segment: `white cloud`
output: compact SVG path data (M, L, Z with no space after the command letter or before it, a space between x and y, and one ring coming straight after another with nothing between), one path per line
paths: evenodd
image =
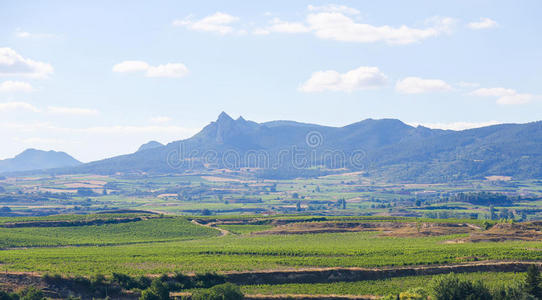
M94 109L81 108L71 107L59 107L49 106L47 111L50 113L54 114L69 115L81 116L96 115L100 112Z
M484 127L494 125L501 124L501 122L495 121L489 121L485 122L462 122L440 123L407 123L412 126L416 126L420 125L426 127L435 129L456 130L462 130L476 128Z
M339 13L355 15L360 13L357 9L351 8L343 5L329 4L328 5L318 6L308 5L308 7L307 7L309 11L320 12L335 12Z
M424 79L417 77L409 77L402 79L397 82L395 88L397 92L405 94L416 94L432 92L439 92L448 91L452 89L450 85L443 81L438 79Z
M50 64L36 61L23 57L11 48L0 48L0 76L21 76L35 78L44 78L48 76L53 73L54 69Z
M225 13L217 12L214 14L206 17L202 19L196 21L192 21L190 17L180 20L174 20L173 23L174 26L182 26L192 30L200 31L215 32L223 35L233 33L235 32L235 28L230 25L239 21L239 18Z
M495 21L489 18L483 18L485 17L481 18L480 19L480 20L476 22L470 22L467 26L472 29L476 30L485 29L494 28L498 26L498 23Z
M20 30L22 29L17 29L15 33L15 35L19 38L33 38L37 39L44 38L53 38L57 36L53 34L39 33L32 33L25 31Z
M1 83L0 84L0 92L29 92L34 91L32 87L29 83L25 82L17 81L5 81Z
M319 38L346 42L369 43L382 42L390 44L408 44L418 42L425 39L451 33L453 28L457 21L453 18L436 16L426 20L424 28L413 28L405 25L397 26L384 25L380 26L358 22L353 17L361 13L356 9L342 5L331 4L320 6L309 5L306 20L292 21L285 21L278 18L271 19L269 26L261 26L251 29L251 33L255 35L267 35L274 32L295 34L304 33L311 33ZM191 16L173 21L173 25L185 27L192 30L214 32L224 35L234 33L239 34L246 33L246 30L238 30L233 25L238 22L239 18L222 12L218 12L198 20L193 20Z
M146 77L164 77L177 78L185 76L188 72L188 68L184 64L178 63L169 63L164 65L152 66L147 70Z
M278 18L273 18L271 21L269 26L262 28L257 28L252 31L253 34L258 35L267 35L273 32L282 33L305 33L311 30L304 23L298 22L290 22L284 21Z
M509 105L524 104L530 102L535 96L531 94L519 94L516 90L512 89L508 89L500 87L496 88L481 88L474 91L469 94L471 95L481 97L493 97L497 98L497 103L503 105Z
M34 105L24 102L3 102L5 103L0 103L0 112L10 111L15 110L27 110L35 112L39 112L39 109L34 106Z
M309 28L305 26L305 24L298 22L289 22L278 19L280 18L275 18L271 21L271 25L265 29L263 29L269 32L290 33L305 33L310 31L310 29Z
M458 20L453 18L447 17L438 16L434 16L425 20L425 25L435 29L440 33L452 34L450 33L452 33L455 26L458 22Z
M363 66L356 69L341 74L333 70L314 72L308 80L300 86L299 90L305 92L339 91L345 91L350 92L356 90L375 88L385 85L387 78L377 67L369 67Z
M179 78L184 76L188 74L189 72L188 68L184 64L180 63L169 63L162 65L152 66L147 63L143 61L125 61L120 63L113 66L113 71L122 73L127 72L145 72L145 77L160 77Z
M149 69L149 64L143 61L124 61L120 63L115 65L114 64L113 71L116 72L132 72L145 71Z
M170 117L164 116L158 116L150 118L150 121L153 123L166 123L172 120Z
M371 43L378 42L384 42L390 44L408 44L416 42L432 37L438 36L444 33L449 33L454 22L452 18L431 18L432 25L424 29L413 28L403 25L398 27L394 27L386 25L382 26L375 26L370 24L358 23L344 14L336 12L323 12L308 15L307 20L308 25L317 37L321 38L346 42Z

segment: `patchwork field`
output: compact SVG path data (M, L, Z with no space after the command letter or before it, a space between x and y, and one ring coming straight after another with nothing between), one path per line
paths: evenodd
M47 223L55 224L62 218L44 218L42 222L14 221L9 224L25 224L30 227L0 227L0 234L3 251L0 251L0 258L6 270L21 271L58 272L78 275L80 269L86 275L98 272L110 273L120 269L130 274L141 274L171 272L235 271L321 267L374 267L441 264L488 260L536 260L542 258L542 242L533 240L521 240L529 234L534 240L537 236L536 228L542 228L538 223L515 225L516 240L510 240L511 233L500 228L512 226L508 224L496 224L485 230L474 224L464 223L460 220L454 223L449 220L445 222L414 222L405 218L397 218L392 223L385 218L374 220L370 218L346 221L340 217L319 218L318 222L311 217L267 217L251 219L210 219L148 215L136 217L132 214L125 217L131 222L88 225L81 220L89 220L89 216L81 217L78 227L69 223L62 226L49 227ZM502 242L478 241L480 236L494 236L500 232L504 237ZM58 257L72 257L67 264L55 265L52 260ZM220 227L229 234L223 236L215 227ZM124 219L120 216L114 219L104 219L119 221ZM75 219L70 216L66 219L73 223ZM516 233L525 227L523 235Z
M495 179L447 184L392 184L357 173L332 175L309 179L275 180L260 180L241 171L237 172L165 176L75 176L8 178L0 181L0 268L4 277L0 281L6 290L16 290L27 283L56 291L50 297L63 298L79 283L101 278L124 292L128 300L154 278L166 278L175 293L188 293L223 282L235 283L254 299L288 295L349 295L369 299L418 287L440 274L457 273L465 280L481 280L494 287L524 281L526 269L542 260L542 224L538 207L542 190L537 182L501 181ZM78 296L99 298L104 294L89 292ZM182 280L193 282L187 286Z

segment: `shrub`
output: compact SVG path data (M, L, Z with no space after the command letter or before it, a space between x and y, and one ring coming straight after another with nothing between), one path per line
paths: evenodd
M44 299L43 293L38 289L34 287L29 287L20 292L20 300L40 300Z
M179 285L179 289L188 289L193 287L193 283L192 278L179 272L178 274L177 272L173 278L178 284Z
M19 300L19 296L17 294L13 293L9 293L2 291L0 291L0 300Z
M240 289L237 285L230 283L226 283L224 284L220 284L206 290L202 290L195 292L192 296L192 300L240 300L244 299L244 296Z
M225 283L225 278L222 276L215 273L207 273L203 274L197 274L193 279L194 283L193 285L194 287L203 288L209 288L214 286L217 285Z
M491 291L492 296L494 300L535 300L536 298L524 292L524 285L520 283L512 283L512 284L501 286Z
M113 273L112 276L112 281L117 284L122 288L128 290L136 288L141 288L141 287L138 281L128 275L117 273ZM146 286L142 288L146 288L149 286Z
M540 286L541 281L540 272L537 266L532 265L528 268L527 272L527 276L525 282L525 292L541 300L542 296L542 290Z
M492 298L489 290L479 281L474 282L458 278L454 273L450 273L450 274L433 278L430 284L432 295L431 299L440 300L491 300Z
M151 286L152 280L149 278L144 276L140 276L137 281L140 289L146 289Z
M152 290L148 289L142 292L140 297L139 300L160 300L160 299Z
M143 291L141 295L140 300L166 300L170 299L169 296L169 291L167 285L158 278L153 280L149 288Z

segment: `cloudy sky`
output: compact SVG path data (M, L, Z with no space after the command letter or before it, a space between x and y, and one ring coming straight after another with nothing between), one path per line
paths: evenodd
M153 139L164 143L189 137L211 121L222 111L259 122L284 119L340 126L367 118L398 118L410 124L423 124L430 127L459 129L505 122L528 122L542 119L542 1L522 1L459 0L455 1L223 1L35 1L1 0L0 6L0 159L11 157L27 148L63 150L84 162L135 151L139 145Z

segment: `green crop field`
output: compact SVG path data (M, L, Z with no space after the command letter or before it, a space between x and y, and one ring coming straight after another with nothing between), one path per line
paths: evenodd
M21 247L66 246L123 244L170 241L210 237L218 234L215 230L192 224L184 218L180 217L170 218L170 217L165 218L145 219L140 221L125 223L84 226L56 227L34 227L12 228L0 228L0 247L4 248Z
M192 274L241 272L330 268L415 268L427 265L436 266L483 262L520 261L534 262L542 260L542 238L515 240L511 238L480 239L477 243L468 241L472 234L484 234L486 230L538 219L542 213L537 210L542 192L533 181L493 182L483 180L446 184L393 184L354 174L331 175L308 179L260 180L239 175L211 172L206 174L149 176L102 176L84 175L26 178L0 181L5 190L0 197L0 271L7 273L57 274L91 278L100 273L111 279L114 273L153 278L161 274ZM244 293L281 294L361 294L381 295L403 291L421 285L432 276L413 276L354 282L316 283L241 286ZM508 195L512 203L498 202L494 205L463 202L456 195L468 195L486 190L488 195ZM523 274L501 273L464 273L469 279L481 279L488 283L499 285L507 281L517 281ZM447 231L441 233L429 230L434 226ZM415 232L423 227L429 229L428 233ZM366 226L380 229L360 230Z
M234 235L219 236L218 230L194 224L182 217L165 217L128 223L71 227L0 228L4 250L0 251L0 258L3 270L57 273L76 275L108 274L119 272L135 275L169 273L177 271L188 272L216 272L319 267L380 267L449 264L479 260L542 260L542 242L511 241L449 244L444 242L466 235L450 235L430 237L383 237L374 232L329 233L294 235L251 235L252 231L268 229L271 225L221 225L243 235ZM300 217L284 217L284 220L295 220Z
M352 282L319 283L303 284L256 285L250 285L242 286L242 290L248 294L260 294L271 295L282 294L335 295L378 295L382 296L390 294L398 294L411 288L424 286L431 280L432 276L409 276L407 277L393 278L381 280L372 280ZM521 273L506 272L487 272L483 273L477 272L478 273L458 274L459 278L474 280L480 280L492 288L508 284L515 281L519 282L525 278L525 274Z

